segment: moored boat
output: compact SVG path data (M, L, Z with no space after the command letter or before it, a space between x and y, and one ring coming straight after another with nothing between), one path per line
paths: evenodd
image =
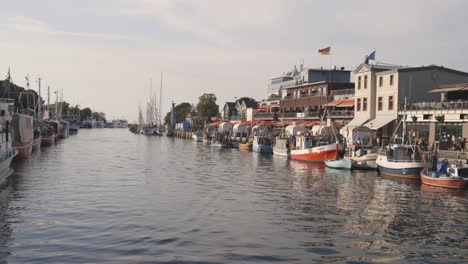
M47 123L49 122L44 122L41 126L41 145L44 146L48 146L54 144L55 140L55 135L56 137L54 130L52 126Z
M12 141L11 145L18 150L18 155L16 155L15 159L25 159L31 156L34 137L33 130L33 118L32 116L16 113L12 114Z
M17 149L13 148L12 149L10 135L11 135L10 128L11 110L15 100L9 99L5 99L1 98L0 101L0 123L2 128L3 128L0 132L1 136L0 137L0 186L2 186L7 182L8 178L14 171L9 167L13 159L19 153Z
M40 130L40 128L34 130L34 136L32 150L35 151L40 149L42 138Z
M336 169L347 169L349 170L353 168L353 161L348 157L346 157L342 159L332 160L328 160L324 161L325 165L328 167Z
M339 147L337 142L333 142L328 139L321 138L310 136L300 135L296 137L296 143L293 149L291 149L291 159L296 160L311 162L317 162L321 163L327 160L334 160L338 158L339 152Z
M449 174L438 172L440 171L434 171L427 169L423 169L420 174L422 183L427 185L446 188L458 189L462 189L468 184L463 178Z
M272 141L269 137L263 136L254 136L253 144L252 147L252 151L262 153L273 153L273 150Z
M239 143L239 150L250 151L252 151L253 145L251 142L247 142L245 143Z
M386 176L411 180L419 180L421 171L427 166L427 162L421 161L420 153L416 150L411 145L399 144L388 145L386 150L381 150L378 154L376 162L379 172L382 176Z
M376 161L379 173L383 176L392 177L410 180L420 180L421 176L420 177L421 171L429 164L424 161L424 157L419 146L415 144L410 144L411 140L406 137L406 120L407 116L406 111L406 97L405 99L405 112L390 140L391 143L379 151ZM401 124L402 125L401 132L401 137L396 135L399 130Z

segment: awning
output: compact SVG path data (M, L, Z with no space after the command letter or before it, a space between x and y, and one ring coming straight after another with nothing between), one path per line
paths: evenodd
M460 91L468 91L468 86L459 86L455 87L447 87L434 89L429 92L431 93L438 93L443 92Z
M393 116L382 116L377 118L376 118L368 122L363 126L365 126L373 130L377 130L389 123L397 119Z
M353 99L349 99L351 100L344 100L338 105L336 106L339 107L353 107L355 103L355 100Z
M337 100L329 102L328 101L327 106L336 106L342 103L344 101L342 100Z
M367 117L355 117L354 119L349 122L346 126L347 127L357 127L362 125L368 121L370 119Z

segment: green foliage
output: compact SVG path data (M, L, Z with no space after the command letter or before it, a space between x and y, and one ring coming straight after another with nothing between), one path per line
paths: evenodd
M239 102L241 105L245 100L246 104L246 105L250 105L256 101L252 98L246 97L241 97L241 98L236 101Z
M203 95L199 97L199 101L196 106L197 115L197 119L195 121L195 128L199 129L203 128L205 122L209 121L211 117L215 117L218 116L219 112L219 107L216 103L217 99L215 95L210 93L211 94L203 94Z
M186 102L184 102L175 106L175 122L178 123L183 122L186 118L187 114L193 111L193 108L191 104ZM169 125L170 125L171 119L171 112L169 112L165 115L164 120L164 124Z
M271 94L269 98L266 100L271 101L273 101L281 99L281 97L279 95L275 94Z
M85 108L81 110L80 109L80 113L81 121L92 117L92 110L88 107Z
M438 123L444 123L445 119L445 116L443 115L438 115L434 117L436 118L434 119L436 119Z

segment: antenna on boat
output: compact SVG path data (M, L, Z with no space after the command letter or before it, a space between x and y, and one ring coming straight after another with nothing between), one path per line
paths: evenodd
M405 96L404 101L404 110L403 121L403 125L402 138L403 144L405 144L406 138L406 126L407 110L406 106L407 108L407 99Z

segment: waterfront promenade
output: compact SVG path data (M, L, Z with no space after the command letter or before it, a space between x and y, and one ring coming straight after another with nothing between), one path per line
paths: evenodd
M33 154L31 159L14 164L15 174L11 177L9 185L0 193L0 262L15 263L272 263L416 263L426 261L433 263L466 263L467 247L466 241L468 196L466 191L461 192L436 188L379 177L376 172L340 171L327 168L322 165L290 161L280 157L240 151L236 149L220 150L190 141L163 137L150 137L132 134L126 129L83 129L76 135Z

